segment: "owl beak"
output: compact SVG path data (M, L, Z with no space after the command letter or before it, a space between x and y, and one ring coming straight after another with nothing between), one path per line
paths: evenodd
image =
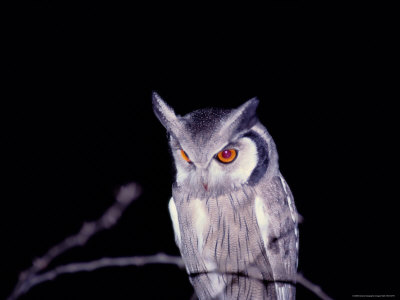
M206 191L208 190L208 184L203 182L203 186Z

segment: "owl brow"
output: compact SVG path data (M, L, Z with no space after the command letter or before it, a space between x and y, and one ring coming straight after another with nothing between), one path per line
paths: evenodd
M226 149L229 149L237 147L239 143L240 142L238 142L241 138L246 137L245 134L238 136L234 141L230 141L223 147L222 147L220 151L222 151Z
M175 138L172 140L171 147L172 148L175 150L184 150L186 152L184 148L182 146L180 142Z

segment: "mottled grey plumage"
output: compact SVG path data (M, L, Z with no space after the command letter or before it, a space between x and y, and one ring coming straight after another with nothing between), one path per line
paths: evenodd
M154 112L169 133L169 140L177 172L176 180L173 186L169 208L174 228L176 244L179 248L192 284L199 299L295 299L295 277L297 269L298 241L297 214L292 195L288 186L279 171L278 156L274 142L264 126L256 118L257 99L251 99L238 108L226 110L213 108L198 110L183 116L178 115L154 92L153 97ZM231 163L223 163L216 154L232 148L238 154ZM186 161L181 154L182 149L190 160Z

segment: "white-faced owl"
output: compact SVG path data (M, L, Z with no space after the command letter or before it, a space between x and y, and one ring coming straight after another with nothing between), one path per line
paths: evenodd
M173 225L176 243L179 248L192 284L198 297L202 299L295 299L295 282L298 260L298 230L297 213L292 194L279 170L277 150L273 139L257 117L256 112L259 101L254 97L236 109L224 109L210 108L197 110L182 116L175 114L174 110L163 101L158 94L153 93L153 110L163 126L167 129L169 142L176 169L176 176L172 189L172 197L169 203L169 209Z

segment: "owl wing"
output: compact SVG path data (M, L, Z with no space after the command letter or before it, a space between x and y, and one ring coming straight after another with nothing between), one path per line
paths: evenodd
M260 232L264 245L267 257L271 266L276 289L277 299L295 299L295 278L297 270L298 240L297 213L291 192L282 175L272 178L265 193L262 193L263 197L256 197L255 202L255 213Z
M181 249L181 236L179 224L177 209L173 197L170 198L169 205L168 204L170 216L173 224L173 228L175 237L175 241L179 249Z

